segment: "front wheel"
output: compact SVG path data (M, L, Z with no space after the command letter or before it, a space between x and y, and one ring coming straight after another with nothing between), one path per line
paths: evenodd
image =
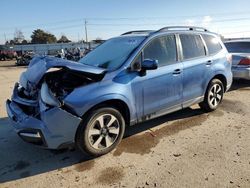
M224 87L222 83L219 79L213 79L209 84L209 85L207 89L204 97L204 101L199 104L200 107L205 111L210 112L216 110L220 104L223 98L224 91Z
M120 142L123 137L125 129L125 122L123 117L117 109L109 107L106 107L95 110L90 113L86 119L80 126L77 133L76 140L77 147L83 152L93 156L98 156L103 155L113 150Z

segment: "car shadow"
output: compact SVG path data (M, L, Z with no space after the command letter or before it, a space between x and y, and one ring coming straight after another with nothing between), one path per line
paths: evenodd
M238 90L242 91L245 90L249 90L250 92L250 80L238 79L234 79L231 87L229 91L229 92L231 91Z
M27 177L55 170L61 171L60 170L65 167L69 167L73 165L83 164L88 161L93 161L94 159L83 154L77 150L65 150L53 151L39 148L30 144L26 143L19 138L13 130L11 126L8 118L0 118L0 183L16 180ZM125 137L129 137L136 134L157 126L163 123L177 120L189 117L198 116L203 113L201 110L189 108L170 114L142 123L126 128ZM82 168L88 168L84 166L83 165Z
M205 112L198 108L198 109L185 108L187 109L182 110L157 118L141 123L131 126L127 128L125 133L125 137L129 137L131 136L147 130L158 126L166 122L171 122L177 120L185 119L186 118L190 118L194 116L197 116L203 114Z
M0 69L2 67L7 68L16 67L18 66L14 64L8 65L1 65L0 63Z
M1 65L0 63L0 68L17 68L17 67L22 68L26 68L29 66L25 65L18 65L14 64L8 65Z
M42 149L33 145L26 143L20 139L17 135L13 130L11 126L8 118L0 118L0 179L0 183L10 181L35 175L58 169L76 164L82 161L86 161L90 159L89 157L82 155L79 151L73 150L74 151L64 150L50 150Z

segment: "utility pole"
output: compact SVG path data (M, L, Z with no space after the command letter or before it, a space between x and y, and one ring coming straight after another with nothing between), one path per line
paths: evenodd
M85 31L86 43L88 43L88 39L87 28L87 21L85 19Z

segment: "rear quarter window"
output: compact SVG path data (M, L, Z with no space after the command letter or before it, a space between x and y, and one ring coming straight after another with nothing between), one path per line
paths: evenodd
M179 36L181 41L182 48L183 54L183 58L184 60L189 59L205 56L206 54L205 47L201 38L200 35L181 34L180 34Z
M202 35L203 38L207 46L208 52L211 56L211 54L215 54L221 51L222 49L222 47L219 41L220 40L215 37L210 35Z

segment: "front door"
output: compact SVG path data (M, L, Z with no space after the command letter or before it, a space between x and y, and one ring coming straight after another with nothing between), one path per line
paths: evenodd
M148 70L144 76L139 75L134 79L133 86L135 93L136 102L137 110L139 117L146 117L146 119L163 114L167 112L172 109L181 109L182 93L182 80L183 68L182 63L177 61L177 55L175 35L166 35L154 39L148 43L142 52L142 60L147 59L158 60L159 65L158 69L154 70Z

